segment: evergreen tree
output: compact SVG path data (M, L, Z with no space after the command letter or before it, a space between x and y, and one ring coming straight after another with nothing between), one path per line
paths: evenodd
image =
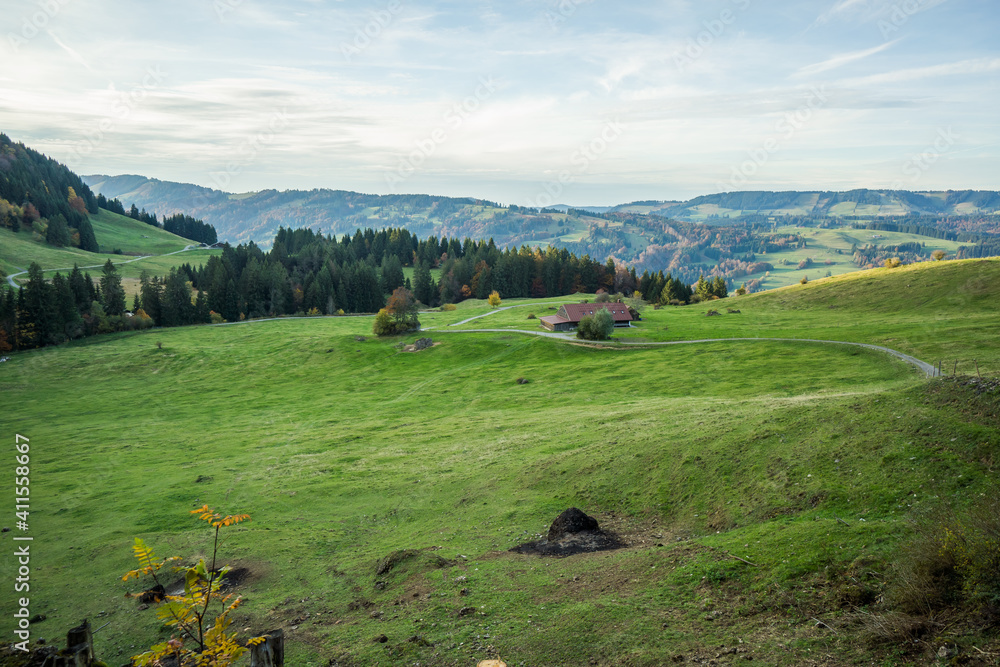
M57 306L52 287L45 281L42 269L35 261L29 265L27 282L19 296L19 347L26 348L38 347L60 341Z
M434 291L434 287L432 277L428 266L422 261L418 261L414 268L414 293L417 300L428 306L433 305Z
M80 249L90 252L99 252L99 247L91 224L89 219L85 218L78 223L77 228L80 239L79 245Z
M126 304L125 297L125 293L121 283L121 278L112 262L109 258L102 269L101 288L101 303L106 314L110 317L121 316L125 311Z
M67 246L71 244L71 238L66 219L63 215L58 214L50 218L46 232L46 242L50 245L61 247Z

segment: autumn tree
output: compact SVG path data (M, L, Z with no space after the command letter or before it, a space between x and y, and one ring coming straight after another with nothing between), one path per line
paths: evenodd
M170 639L153 646L146 652L131 658L136 667L151 667L170 662L181 667L225 667L235 664L246 652L235 632L228 631L233 621L229 616L243 601L238 597L231 602L232 594L223 594L223 581L230 568L218 565L219 534L221 529L251 519L247 514L223 516L206 505L190 512L214 528L214 540L210 565L202 559L192 567L172 566L173 571L183 574L184 588L181 594L165 595L164 602L157 611L157 617L174 632ZM177 556L160 560L141 538L135 538L133 551L140 567L125 574L122 581L148 574L161 591L165 582L157 575L165 566L180 560ZM255 637L246 642L251 645L261 643L265 638Z
M502 302L501 297L498 291L494 290L488 297L488 304L493 308L499 308Z
M946 256L946 251L939 249L932 252L932 258L937 261L942 261Z

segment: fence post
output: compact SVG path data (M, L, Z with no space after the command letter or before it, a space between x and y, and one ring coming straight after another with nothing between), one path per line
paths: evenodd
M94 661L92 632L89 621L85 619L80 625L68 631L67 636L67 649L56 655L49 656L43 663L43 667L90 667Z
M283 629L277 629L267 634L264 641L256 645L251 647L250 663L250 667L284 667L283 633Z

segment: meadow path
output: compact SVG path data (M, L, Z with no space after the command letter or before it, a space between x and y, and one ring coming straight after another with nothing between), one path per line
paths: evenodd
M195 244L187 246L181 250L161 255L148 255L136 257L128 260L117 262L112 262L115 266L131 263L136 261L158 257L164 257L179 254L202 246L199 244ZM27 269L7 276L7 281L10 286L15 288L19 287L15 280L16 277L27 273ZM63 267L61 268L46 268L42 271L71 271L74 267ZM93 268L102 268L104 264L77 267L82 270Z
M780 342L803 342L825 344L854 346L887 353L921 370L929 377L936 377L941 374L936 367L923 361L887 347L870 344L852 342L816 339L798 338L761 338L725 338L659 342L616 342L610 344L625 347L647 347L673 345L683 345L705 343L725 343L741 341L748 342L773 341ZM568 341L577 340L572 334L537 331L504 329L474 329L451 333L473 332L490 333L520 333L564 340ZM588 341L588 344L608 345L608 343Z

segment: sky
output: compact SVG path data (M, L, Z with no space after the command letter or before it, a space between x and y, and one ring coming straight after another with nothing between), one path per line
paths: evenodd
M476 197L521 206L611 205L639 200L677 200L734 190L1000 189L1000 5L994 0L520 0L170 0L5 0L0 20L0 131L64 163L80 174L135 174L233 191L329 188L380 194L413 193Z

